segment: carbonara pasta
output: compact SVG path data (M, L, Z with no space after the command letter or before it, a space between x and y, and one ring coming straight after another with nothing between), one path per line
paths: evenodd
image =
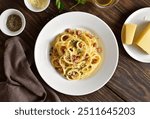
M98 40L95 36L90 33L86 31L78 30L66 29L65 32L62 33L57 36L52 44L52 47L50 53L50 59L52 64L57 71L69 80L78 80L86 78L91 75L92 72L94 72L101 62L102 56L101 58L102 49L99 45Z

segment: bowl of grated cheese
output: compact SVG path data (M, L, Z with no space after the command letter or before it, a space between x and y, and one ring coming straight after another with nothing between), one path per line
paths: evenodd
M24 0L24 3L28 9L34 12L41 12L45 10L46 8L47 10L48 5L49 7L50 1L51 0Z

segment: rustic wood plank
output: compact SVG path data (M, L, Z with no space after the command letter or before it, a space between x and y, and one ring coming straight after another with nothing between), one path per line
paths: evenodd
M121 35L121 30L119 30L117 36L116 34L119 43L120 49L120 59L118 67L116 72L114 76L107 85L109 87L115 92L127 101L150 101L150 64L146 64L138 62L133 59L127 55L127 54L124 50L121 44L120 33ZM135 4L133 1L127 0L122 0L120 3L120 5L118 4L119 7L117 7L121 14L126 14L125 15L125 17L122 15L123 17L121 21L125 21L126 18L134 11L140 8L150 6L150 2L147 0L140 1ZM117 28L120 29L121 29L123 23L122 23L116 28L115 28L117 32ZM116 31L115 33L117 33Z
M14 8L18 9L23 12L26 18L27 24L25 29L21 35L20 35L24 40L30 47L32 52L34 51L34 46L38 35L41 30L46 23L57 15L67 11L82 11L90 13L95 15L99 17L105 21L111 28L115 34L119 45L120 55L119 60L119 64L116 71L114 75L107 85L103 87L103 88L92 94L77 97L64 95L59 93L57 93L63 101L150 101L150 64L146 64L137 62L127 55L127 54L124 50L121 43L121 29L124 22L129 15L136 10L141 8L150 6L150 1L148 0L142 0L138 1L134 0L120 0L118 4L111 8L106 9L102 9L98 8L90 3L88 3L85 5L79 5L76 7L72 9L69 8L75 4L75 2L71 0L66 2L66 0L62 0L65 2L65 6L66 6L65 10L61 12L58 11L54 5L56 1L52 0L50 5L48 9L45 11L40 13L36 13L29 11L21 0L0 0L0 13L1 13L6 9L10 8ZM9 37L5 35L0 31L0 65L2 68L3 62L3 49L4 43ZM0 79L4 79L4 73L1 67L0 69ZM34 65L33 67L33 71L38 75L38 74ZM44 83L42 80L40 82Z
M150 74L149 76L150 69L150 65L140 66L144 64L142 63L137 62L132 59L125 56L122 56L122 60L120 57L120 61L116 72L112 79L111 79L107 85L109 88L115 92L121 97L127 101L150 101Z
M82 102L80 101L89 102L98 102L96 101L103 102L110 102L108 101L115 102L122 102L126 100L123 100L123 99L119 97L113 92L108 88L105 86L102 88L100 89L102 90L99 90L91 94L83 96L69 96L58 93L62 101L68 101L66 102L75 101Z

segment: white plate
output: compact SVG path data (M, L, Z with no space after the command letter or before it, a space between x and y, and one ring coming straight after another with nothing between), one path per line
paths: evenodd
M134 23L138 25L137 30L136 36L147 23L148 22L150 22L150 7L146 7L148 8L143 8L136 11L128 17L126 21L125 20L125 24L130 23ZM134 45L127 45L123 44L123 46L126 51L131 57L140 62L146 63L150 63L150 55L147 54L141 50L138 46Z
M79 12L69 12L58 16L46 24L46 25L42 30L39 35L35 46L35 62L38 70L40 74L47 84L55 90L64 94L73 95L83 95L91 93L99 89L105 85L107 83L114 73L117 66L118 60L118 55L119 55L117 42L115 37L112 31L106 23L97 17L93 15L87 13ZM49 60L49 45L59 33L63 32L63 31L68 28L81 28L86 29L97 34L102 40L104 52L104 60L102 65L100 69L96 74L91 77L87 79L74 81L69 81L64 78L58 74L52 66Z

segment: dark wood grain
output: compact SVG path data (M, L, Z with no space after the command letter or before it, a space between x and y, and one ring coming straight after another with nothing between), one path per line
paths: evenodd
M121 43L121 29L124 22L129 15L136 10L145 7L149 7L150 5L150 1L148 0L120 0L118 4L113 7L106 9L102 9L98 8L92 4L90 3L85 4L87 5L79 5L76 7L70 10L69 8L75 4L76 3L72 0L63 0L65 3L65 10L60 12L56 9L55 4L55 0L51 0L51 3L47 10L43 12L39 13L35 13L28 10L25 6L23 0L0 0L0 13L1 13L6 9L10 8L14 8L20 10L25 16L27 23L25 30L20 35L21 38L28 44L31 49L31 52L33 52L36 39L39 33L45 24L50 20L56 16L64 12L71 11L81 11L90 13L95 15L104 20L111 28L115 34L118 42L120 52L119 63L116 71L114 75L110 81L101 89L94 93L89 95L76 97L64 95L57 92L57 93L60 97L62 101L150 101L150 64L146 64L138 62L133 59L127 55L127 54L124 50ZM5 35L0 31L0 79L5 79L4 73L3 70L3 56L4 44L5 42L9 37ZM33 65L32 69L35 74L39 76L36 69L34 65ZM41 81L41 82L45 85L43 81Z

